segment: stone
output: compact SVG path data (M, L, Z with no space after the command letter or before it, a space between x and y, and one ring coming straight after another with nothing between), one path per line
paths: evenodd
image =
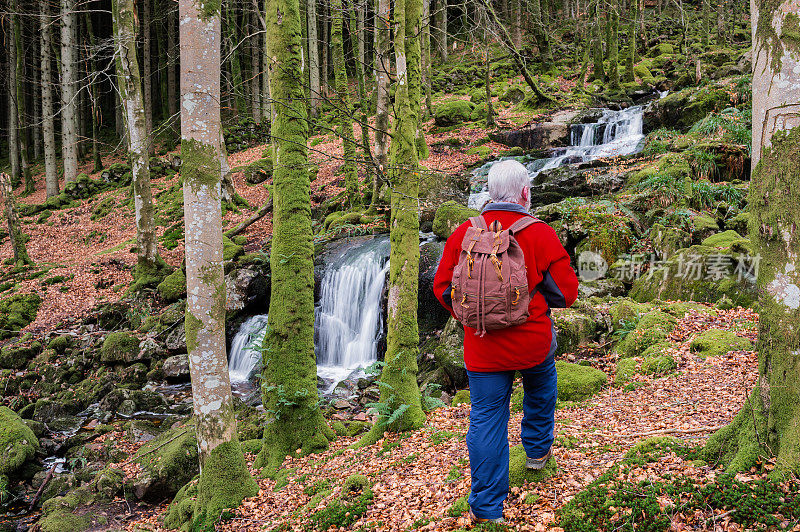
M458 226L465 222L471 217L479 215L479 211L467 207L449 200L443 204L437 209L433 223L433 232L440 238L445 239L449 238Z
M351 408L352 405L347 401L342 399L341 399L334 402L333 407L339 410L343 410Z
M489 134L490 138L495 141L510 147L519 147L525 150L540 150L558 147L568 146L570 142L570 127L565 123L544 122L536 124L532 124L521 129L508 131L509 130L494 132Z
M162 370L165 378L172 380L188 380L190 376L189 360L187 354L181 354L169 357L164 362Z
M14 411L5 406L0 406L0 475L12 476L20 470L26 462L33 460L39 447L39 442L33 432Z
M165 340L165 347L171 352L185 353L187 350L185 334L185 323L182 321L172 329L172 330L167 336Z
M558 399L566 401L579 401L590 397L601 390L607 384L607 377L605 373L598 369L589 366L585 366L561 361L556 361L556 369L558 376Z
M251 268L241 268L232 271L225 276L226 294L226 311L242 311L257 305L263 305L267 298L267 280L257 269Z
M700 334L690 342L690 351L700 357L717 357L722 356L731 351L749 351L753 350L753 343L748 339L737 335L733 331L722 329L713 328L707 330Z
M145 443L133 457L133 461L142 467L143 473L134 481L133 492L137 499L157 502L167 498L172 498L178 491L182 487L199 473L199 465L197 443L194 426L189 423L166 431L153 440Z
M439 343L435 348L433 352L434 359L438 368L444 371L448 378L449 382L449 388L454 388L456 389L466 387L468 383L468 379L463 356L463 348L464 330L462 325L455 318L450 317L445 326L439 338Z
M100 358L101 362L108 364L122 363L134 360L138 357L140 341L139 338L130 332L123 331L109 333L106 337L100 351Z
M450 100L434 106L433 110L435 125L442 127L456 125L470 120L470 116L475 105L466 100Z
M659 310L654 310L642 316L633 330L629 331L616 347L616 351L621 358L633 357L642 355L646 349L652 346L666 341L668 335L673 331L677 324L676 318L671 315Z

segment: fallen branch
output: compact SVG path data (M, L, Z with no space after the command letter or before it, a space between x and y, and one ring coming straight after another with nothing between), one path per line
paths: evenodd
M708 427L702 427L690 429L684 429L674 428L643 432L628 434L619 434L615 436L628 437L641 437L652 436L662 434L673 434L677 433L688 434L702 432L713 432L723 428L728 425L720 425L722 426Z
M240 233L249 226L263 217L269 212L272 211L273 205L273 200L271 196L267 201L257 212L234 228L224 233L229 238L230 238Z
M173 437L157 446L143 453L133 457L120 464L117 464L114 466L120 468L127 465L135 460L138 460L147 455L154 452L159 449L170 443L187 432L188 427L173 436Z
M49 471L36 493L32 500L28 510L29 513L32 512L39 500L46 486L52 478L58 464L57 462L52 465Z

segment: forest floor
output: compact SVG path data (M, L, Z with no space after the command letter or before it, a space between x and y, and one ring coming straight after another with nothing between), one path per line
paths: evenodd
M742 406L757 377L757 356L752 351L733 351L719 357L699 358L689 350L690 339L710 328L733 329L752 340L757 336L757 314L742 308L724 311L710 307L700 311L690 311L670 336L671 352L678 364L676 372L662 377L636 375L635 385L622 389L611 386L585 402L559 404L556 413L556 438L554 450L559 472L541 483L512 489L505 506L505 516L511 528L524 531L559 530L556 511L610 468L622 462L627 452L638 442L652 436L670 435L700 447L714 430L729 423ZM286 530L306 530L313 525L313 513L340 494L343 481L352 474L363 474L371 481L374 498L365 513L343 530L411 530L448 531L469 528L470 519L456 500L469 494L470 480L468 454L464 439L468 428L469 405L434 409L422 430L403 434L388 434L379 443L359 449L349 448L358 438L339 438L328 451L299 458L288 457L283 466L292 471L288 484L276 491L276 480L259 479L260 493L235 510L232 518L217 526L219 531ZM722 472L713 466L668 452L657 460L628 469L622 475L633 484L680 477L699 487L712 481ZM674 530L741 530L745 529L720 511L684 511L665 496L659 501ZM127 530L162 531L160 524L165 507L159 507L128 525ZM521 413L514 413L509 423L509 444L519 444ZM600 362L612 376L615 362L612 356ZM620 514L617 524L638 521L637 516ZM306 507L323 486L330 494ZM753 481L761 474L737 475L738 480Z

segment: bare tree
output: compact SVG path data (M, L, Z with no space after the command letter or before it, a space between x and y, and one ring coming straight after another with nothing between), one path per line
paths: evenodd
M41 15L40 20L40 49L42 70L41 79L43 132L45 167L45 180L47 197L52 197L59 194L59 182L55 136L54 113L52 90L52 54L51 50L52 44L50 4L48 0L40 0Z
M76 179L78 172L78 90L78 76L76 30L77 17L76 12L76 0L61 0L61 55L60 59L61 67L61 86L62 98L61 121L62 153L65 182L71 182Z

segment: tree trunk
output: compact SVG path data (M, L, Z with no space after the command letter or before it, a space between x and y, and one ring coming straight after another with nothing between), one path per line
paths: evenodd
M36 89L42 86L41 75L41 69L35 66L36 61L34 60L34 67L32 68L33 76L33 90L31 95L31 99L33 104L33 123L31 128L33 148L33 159L36 160L40 159L42 155L42 127L41 104L41 99L36 97ZM32 45L34 49L33 58L40 58L42 53L39 50L39 39L34 38ZM33 30L34 37L36 30Z
M442 62L446 62L448 57L448 30L447 7L448 0L437 0L435 17L437 32L437 52Z
M8 61L7 65L8 79L8 137L9 155L11 170L11 184L12 188L19 186L21 182L20 151L19 118L16 93L17 79L17 49L13 31L6 33L7 37L7 54Z
M269 325L264 342L262 384L263 402L267 418L262 449L257 464L266 466L267 473L276 473L287 455L296 456L298 448L305 454L325 450L333 434L319 410L314 343L314 301L313 250L307 144L309 133L301 74L301 20L298 0L267 0L268 54L270 58L270 90L275 103L273 128L275 156L273 177L274 197L271 255L283 259L271 261L271 302L269 312Z
M754 63L752 160L754 169L749 191L750 233L757 255L748 259L756 270L759 299L759 330L757 348L759 355L759 378L745 405L733 421L710 438L704 451L709 459L724 461L727 473L746 471L772 457L777 458L772 476L780 480L800 472L800 339L800 287L800 272L797 261L797 251L800 246L796 229L800 223L800 208L797 203L800 174L795 156L800 150L800 104L800 57L797 53L795 32L799 8L796 2L771 3L764 0L751 1Z
M99 150L99 127L101 116L99 97L96 84L90 75L87 82L87 88L90 106L91 129L92 131L92 159L94 164L93 171L100 172L103 168L102 161ZM91 73L99 72L94 58L95 44L95 39L91 19L91 14L87 12L85 15L86 32L88 36L89 44L89 52L90 58L88 62L88 66Z
M168 96L167 98L169 127L170 137L176 139L180 130L180 114L178 110L178 91L176 75L177 57L177 53L178 49L176 39L178 30L177 25L177 9L172 1L168 1L167 22L167 61L166 65L167 71L166 75Z
M609 21L610 29L608 33L610 37L608 44L609 53L608 54L609 60L610 82L609 84L611 89L619 89L620 85L619 64L618 26L619 16L614 7L609 15Z
M133 0L113 0L112 8L114 24L115 58L117 74L117 84L124 109L124 117L129 143L129 155L132 173L132 184L135 207L137 236L137 267L142 273L158 269L158 259L149 165L148 139L142 87L136 52L136 39L138 28L136 22L136 14Z
M540 0L530 0L531 11L530 18L533 25L533 32L544 68L549 68L552 64L552 54L549 39L544 21ZM516 46L520 48L521 44Z
M223 509L238 506L243 499L255 495L259 489L248 470L237 436L225 345L225 287L223 275L223 252L221 206L220 141L221 135L220 98L220 4L200 4L193 0L179 0L181 58L182 168L185 220L185 255L188 298L185 321L187 348L189 356L194 416L201 468L192 526L196 530L212 530Z
M14 265L19 266L32 265L33 263L27 252L25 244L25 237L22 231L20 221L17 214L14 195L10 177L4 173L0 173L0 191L4 197L5 213L8 225L10 241L14 257Z
M375 125L376 159L377 168L373 178L373 188L371 202L371 210L375 211L381 208L386 203L381 196L382 178L388 171L388 143L389 121L389 71L391 67L389 55L389 40L390 36L389 23L390 4L389 0L378 0L376 15L376 41L375 58L376 80L376 114Z
M152 93L151 42L151 0L140 0L142 7L142 42L143 56L141 77L143 92L144 114L146 129L145 143L147 156L153 152L153 102Z
M419 87L414 88L410 71L419 71L420 65L419 41L415 37L419 29L422 11L421 0L399 0L395 5L394 19L395 25L394 41L395 59L398 79L394 105L396 112L392 137L390 180L392 189L390 269L387 312L388 330L385 364L381 376L382 381L380 402L384 405L379 418L369 433L362 438L360 444L369 444L378 440L385 430L401 431L418 429L425 421L417 380L419 341L417 318L419 259L419 215L418 210L419 172L415 141L419 121L418 108L413 107L413 91L419 92Z
M49 0L40 0L41 15L40 19L40 47L42 71L41 78L43 132L46 194L48 198L59 194L59 180L56 151L52 83L52 39L50 25L52 21Z
M77 47L75 42L76 0L61 0L61 86L62 100L61 119L62 155L64 170L64 183L75 181L78 173L78 133L77 114L78 108L77 85L77 64L76 57Z
M14 96L16 100L17 124L19 129L18 138L21 171L24 179L25 189L24 194L28 195L35 191L35 185L29 165L30 156L29 152L26 105L25 84L25 57L22 44L23 38L19 10L18 0L12 0L12 19L14 38L13 50L14 54Z
M232 90L235 95L235 103L234 114L238 115L247 113L247 107L242 76L242 71L240 57L240 49L237 45L241 33L238 31L237 16L234 5L230 3L226 5L226 40L230 54L230 61Z
M258 28L259 24L256 20L256 13L251 9L248 13L247 17L249 21L248 28L248 44L250 60L249 78L250 80L250 105L252 118L256 124L262 123L262 109L260 103L260 96L261 92L260 87L260 53Z
M522 48L522 4L521 0L511 0L511 15L510 20L512 41L517 48ZM531 0L531 4L532 10L540 9L538 0Z
M432 98L431 75L431 31L430 33L431 22L430 9L432 0L423 0L422 56L422 63L423 81L425 93L425 101L426 103L424 117L426 120L432 116Z
M595 15L595 20L592 26L593 36L593 43L592 47L593 53L593 79L599 81L604 82L607 80L604 66L603 51L600 27L599 13L596 10Z
M635 16L630 22L628 26L628 37L627 52L625 58L625 70L624 81L629 83L635 81L634 65L635 61L636 30Z
M709 43L709 37L711 21L710 22L711 13L710 4L710 0L701 0L702 4L701 17L701 42L703 46L707 46Z
M486 109L486 127L489 128L495 126L494 114L491 97L491 85L490 81L491 75L491 65L489 49L487 42L487 47L484 53L484 81L485 87Z
M353 129L352 108L350 101L344 51L343 26L344 13L342 0L331 0L332 27L331 32L331 49L334 67L334 75L337 98L335 105L338 122L338 134L342 140L344 158L343 169L348 206L350 208L359 208L362 204L355 157L355 147Z
M322 30L322 40L321 79L321 94L323 98L327 97L328 92L329 70L329 51L330 47L325 43L330 43L328 31L329 24L328 23L329 18L328 1L324 0L319 4L323 9L321 18Z
M363 58L355 60L355 76L357 80L360 101L358 122L360 123L361 133L361 143L365 171L364 182L371 184L371 180L373 171L373 163L367 113L369 102L366 91L366 83L364 71L365 64ZM359 22L358 17L363 16L363 7L354 5L350 16L351 42L356 39L358 43L359 54L363 52L364 37L363 36L363 17ZM356 28L358 35L352 35L353 28Z
M310 91L310 97L309 108L311 117L315 119L318 115L318 110L320 98L320 80L319 47L317 11L317 1L309 1L307 4L308 13L307 14L308 34Z
M269 122L272 122L274 117L273 112L274 109L271 102L270 93L269 66L269 56L267 52L268 48L268 36L266 32L267 29L265 17L260 17L263 25L264 32L262 42L262 52L261 56L262 60L262 84L263 88L261 96L262 107L264 115ZM268 0L264 0L261 6L265 6Z

